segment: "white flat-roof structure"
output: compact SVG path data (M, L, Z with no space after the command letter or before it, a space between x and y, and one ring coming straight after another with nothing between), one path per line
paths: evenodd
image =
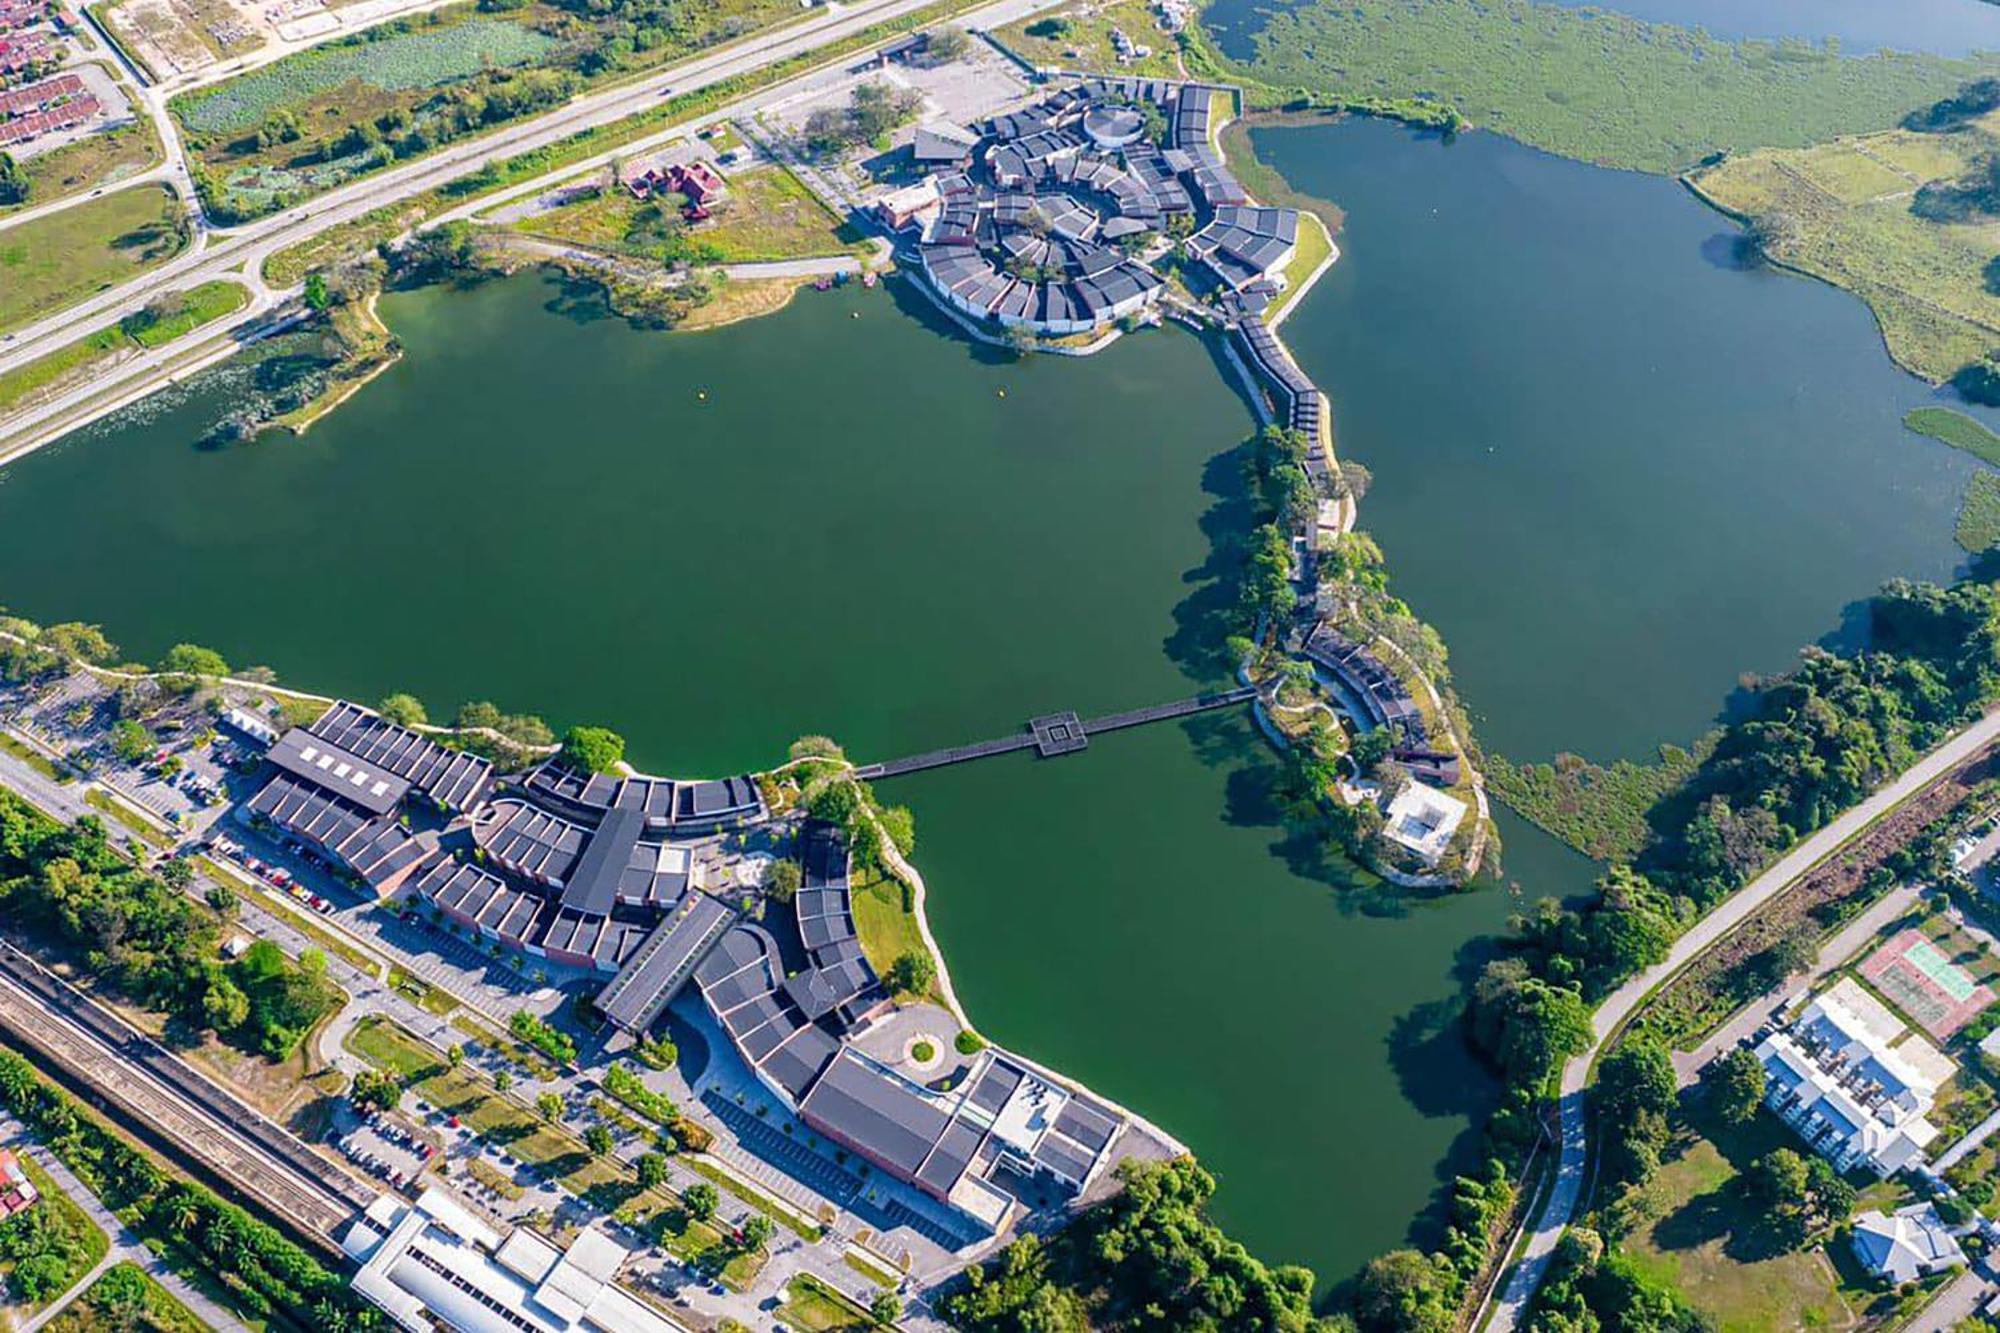
M1431 865L1435 865L1444 854L1467 812L1466 803L1414 778L1392 799L1385 812L1384 836L1411 851Z
M1891 1215L1872 1210L1858 1214L1853 1223L1852 1242L1856 1255L1873 1274L1899 1286L1948 1269L1966 1266L1967 1258L1955 1237L1943 1222L1932 1203L1926 1201L1904 1207Z
M1901 1031L1884 1032L1885 1009L1853 1003L1849 985L1834 987L1812 1000L1790 1026L1767 1037L1755 1050L1767 1073L1766 1103L1817 1151L1843 1170L1863 1165L1883 1178L1920 1162L1939 1131L1925 1119L1950 1063L1926 1046L1927 1055L1914 1061L1890 1043Z
M587 1230L565 1251L524 1228L505 1236L470 1212L446 1191L433 1185L411 1206L389 1195L379 1198L342 1238L342 1249L361 1266L352 1287L413 1333L427 1333L439 1323L460 1333L684 1333L681 1326L618 1286L614 1279L630 1252L602 1232Z

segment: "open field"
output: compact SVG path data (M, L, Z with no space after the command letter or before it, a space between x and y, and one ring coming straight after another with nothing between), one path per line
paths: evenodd
M810 1333L844 1333L848 1330L868 1330L878 1327L870 1316L810 1275L802 1275L793 1280L786 1289L784 1302L776 1312L787 1327Z
M205 1333L206 1326L136 1264L125 1262L112 1266L76 1301L45 1326L48 1333Z
M415 19L402 19L292 55L230 80L176 98L170 105L200 166L205 198L220 219L245 219L280 209L398 161L416 157L455 139L560 105L589 87L632 75L798 15L798 9L779 0L717 0L684 25L657 26L657 13L643 0L609 0L602 8L530 0L519 8L489 14L474 3L453 4Z
M896 879L887 877L867 878L857 871L853 881L853 913L856 927L865 956L878 973L885 976L898 957L909 952L924 954L929 952L919 930L914 911L908 904L909 891ZM934 985L930 998L941 1003L941 996Z
M863 237L816 198L789 170L775 163L732 174L727 178L728 192L714 219L691 226L686 235L702 262L743 263L838 255L861 250ZM595 195L509 224L512 231L619 254L645 254L650 247L627 240L641 214L652 206L613 186Z
M1960 547L1976 555L2000 544L2000 474L1982 470L1969 479L1955 523L1955 538Z
M1931 382L1941 382L2000 343L2000 294L1990 284L1987 268L2000 253L2000 222L1942 223L1919 218L1909 207L1915 190L1928 181L1957 178L2000 143L2000 123L1993 117L1953 133L1921 134L1899 129L1802 150L1775 149L1751 153L1693 173L1688 182L1700 195L1737 217L1775 219L1766 249L1774 261L1854 292L1871 305L1891 356L1901 365Z
M1145 0L1114 0L1110 3L1077 4L1038 14L995 29L993 34L1005 47L1036 66L1147 77L1178 78L1186 77L1177 60L1178 45L1173 35L1163 31ZM1115 26L1134 43L1152 48L1144 59L1120 61L1110 34Z
M29 198L18 205L0 205L0 217L26 208L43 206L86 190L114 184L154 165L160 159L160 145L151 121L142 117L134 123L95 133L69 144L28 158L20 164L29 182Z
M1737 1176L1752 1161L1777 1147L1801 1147L1777 1118L1761 1113L1747 1127L1726 1129L1707 1123L1683 1127L1670 1154L1650 1183L1618 1208L1628 1208L1637 1224L1621 1244L1644 1270L1671 1281L1695 1307L1731 1333L1777 1333L1798 1329L1841 1329L1855 1324L1857 1311L1874 1297L1870 1292L1849 1288L1821 1250L1788 1251L1762 1235L1762 1208L1748 1196Z
M1797 43L1731 42L1679 27L1641 22L1612 12L1511 0L1319 0L1297 6L1275 7L1255 39L1257 57L1230 69L1263 84L1274 101L1301 92L1332 103L1443 101L1472 122L1566 156L1621 167L1663 173L1686 170L1714 151L1803 146L1838 136L1884 129L2000 62L1882 54L1854 57Z
M110 194L0 233L0 330L15 327L129 278L172 257L186 245L185 222L177 199L168 188L147 185Z
M2000 467L2000 436L1975 419L1948 408L1925 407L1911 410L1905 417L1903 423L1908 430L1965 451L1993 466Z
M725 205L712 222L699 225L692 234L721 253L721 262L736 263L836 255L861 250L863 237L818 199L792 172L780 165L768 165L730 175Z

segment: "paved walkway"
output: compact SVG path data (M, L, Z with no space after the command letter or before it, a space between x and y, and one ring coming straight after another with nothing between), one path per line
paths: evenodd
M2000 738L2000 709L1987 714L1916 763L1909 770L1805 840L1681 936L1662 963L1640 974L1607 998L1593 1014L1593 1040L1590 1049L1570 1061L1563 1071L1560 1096L1561 1152L1556 1178L1542 1213L1508 1278L1487 1326L1491 1333L1511 1333L1522 1321L1582 1196L1587 1154L1584 1107L1585 1089L1594 1061L1607 1039L1631 1017L1650 992L1734 929L1813 866L1887 812Z
M210 1328L221 1333L250 1333L249 1327L178 1275L87 1188L58 1157L48 1151L37 1151L34 1158L60 1190L76 1203L108 1237L111 1244L104 1258L58 1302L20 1325L16 1333L33 1333L77 1299L108 1269L120 1262L130 1262L144 1270ZM0 1140L16 1139L39 1146L18 1121L0 1112Z

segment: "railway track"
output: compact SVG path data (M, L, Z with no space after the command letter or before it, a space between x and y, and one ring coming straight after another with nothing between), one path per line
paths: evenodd
M377 1197L376 1193L217 1085L202 1077L160 1044L45 969L30 956L0 940L0 1024L131 1117L151 1127L192 1158L285 1221L334 1246L350 1220Z

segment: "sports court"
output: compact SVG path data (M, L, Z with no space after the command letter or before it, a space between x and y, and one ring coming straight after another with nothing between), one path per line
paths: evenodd
M1943 920L1933 923L1948 932L1939 940L1918 929L1906 929L1892 938L1863 963L1859 972L1899 1009L1938 1041L1946 1040L1994 1001L1996 993L1967 967L1971 966L1989 977L1995 972L1994 961L1977 942Z

